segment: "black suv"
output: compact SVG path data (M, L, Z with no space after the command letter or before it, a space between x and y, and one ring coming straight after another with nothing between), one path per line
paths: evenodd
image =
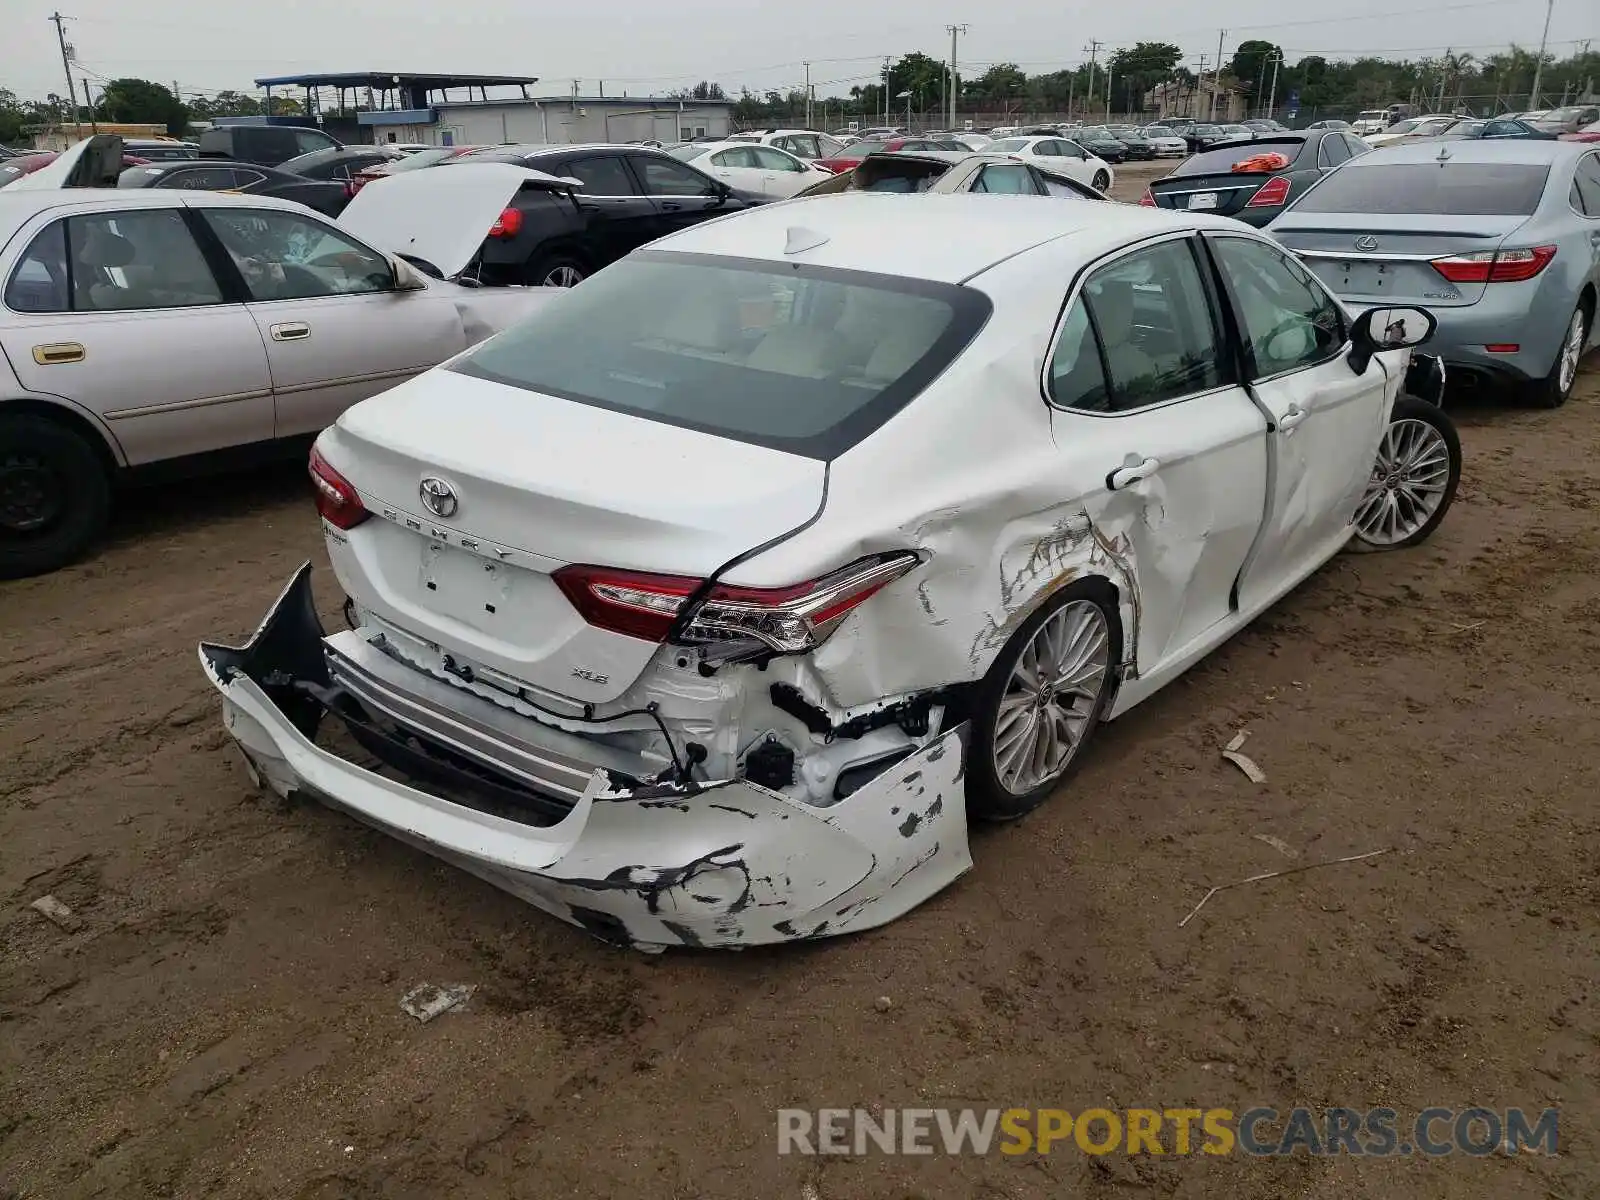
M570 195L524 186L483 241L478 276L484 283L572 286L642 245L699 222L761 203L761 198L741 192L660 151L634 145L515 145L488 148L452 158L429 170L449 170L473 163L505 162L580 181L583 187Z
M342 148L342 143L321 130L309 126L252 124L219 126L202 133L199 140L199 158L223 158L269 166L276 166L290 159L321 150Z

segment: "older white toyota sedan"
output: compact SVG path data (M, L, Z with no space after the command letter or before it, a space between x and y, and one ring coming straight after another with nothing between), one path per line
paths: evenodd
M302 569L243 648L203 645L199 655L257 779L282 795L307 791L605 938L636 946L745 945L860 930L903 914L969 869L967 818L1014 819L1060 786L1096 730L1170 681L1357 536L1377 546L1425 538L1449 507L1460 466L1454 430L1435 406L1400 395L1410 350L1432 327L1423 310L1348 311L1276 244L1234 221L1029 197L844 195L770 206L685 231L635 253L454 362L349 410L316 443L310 470L350 629L324 634Z

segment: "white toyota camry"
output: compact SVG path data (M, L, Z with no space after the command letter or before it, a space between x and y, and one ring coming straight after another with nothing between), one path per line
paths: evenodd
M1424 539L1450 506L1461 462L1453 428L1434 405L1401 395L1411 350L1433 327L1423 310L1348 312L1276 243L1227 219L1025 197L844 194L765 207L677 233L609 267L504 334L344 414L317 442L310 469L349 629L323 633L303 567L243 648L202 645L199 655L256 777L279 794L309 792L605 938L634 946L745 945L860 930L903 914L969 869L968 818L1014 819L1061 784L1097 728L1160 689L1356 537L1380 547Z

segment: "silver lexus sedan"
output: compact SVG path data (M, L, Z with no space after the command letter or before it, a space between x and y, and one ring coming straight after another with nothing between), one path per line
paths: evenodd
M1351 305L1393 304L1425 306L1439 322L1428 352L1444 358L1453 378L1511 388L1550 408L1564 403L1572 388L1581 356L1595 343L1597 297L1600 293L1600 145L1568 142L1510 139L1433 142L1389 146L1353 160L1318 184L1269 225L1267 230L1298 255L1334 293Z

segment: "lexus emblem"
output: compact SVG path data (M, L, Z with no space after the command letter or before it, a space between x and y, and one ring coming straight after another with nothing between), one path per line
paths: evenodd
M1371 252L1376 251L1379 247L1379 242L1373 235L1363 235L1355 240L1354 245L1357 250L1364 252Z
M459 504L457 495L449 483L437 477L430 476L422 479L419 488L419 495L424 506L434 515L442 519L448 519L456 513Z

